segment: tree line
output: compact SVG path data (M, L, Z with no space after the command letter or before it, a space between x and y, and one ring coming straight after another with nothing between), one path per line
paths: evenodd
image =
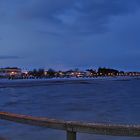
M123 73L125 72L121 71L115 69L103 67L104 68L100 67L96 70L94 69L88 69L84 71L80 71L79 69L70 70L66 71L56 71L53 69L51 69L51 68L46 71L43 69L35 69L31 71L28 72L28 76L39 77L50 77L50 78L55 77L59 77L62 75L60 74L67 75L67 73L82 72L86 72L84 73L88 72L92 74L93 75L104 76L108 76L109 74L116 75L119 73L125 74Z

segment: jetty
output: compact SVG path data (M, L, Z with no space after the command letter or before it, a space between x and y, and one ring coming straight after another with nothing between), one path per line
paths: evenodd
M23 115L16 114L5 112L0 112L0 119L14 122L23 124L30 125L47 128L60 130L65 131L66 131L66 140L77 140L76 137L77 133L82 133L95 134L102 135L119 136L123 136L136 137L140 137L140 125L121 125L109 124L93 123L89 123L72 121L68 121L52 119L47 118L35 117Z

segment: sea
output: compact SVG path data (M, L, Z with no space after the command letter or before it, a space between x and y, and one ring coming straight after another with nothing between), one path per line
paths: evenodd
M33 116L38 117L44 117L63 120L74 121L97 123L114 124L129 124L140 125L140 78L133 78L129 77L129 78L91 79L70 79L38 80L0 80L0 112L8 112ZM66 131L55 130L46 128L24 125L25 124L19 124L3 120L0 120L0 140L66 140ZM85 134L77 133L77 140L139 140L140 138L128 137L118 137L99 135L89 134Z

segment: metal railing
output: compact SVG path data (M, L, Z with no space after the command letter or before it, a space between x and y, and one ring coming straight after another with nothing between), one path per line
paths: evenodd
M91 123L87 123L71 121L67 121L59 120L44 118L35 117L23 115L14 114L5 112L0 112L0 119L6 120L14 122L19 123L36 126L44 127L54 129L63 130L67 132L67 140L76 140L76 133L85 133L102 135L119 136L125 136L136 137L140 137L140 125L123 125L107 124Z

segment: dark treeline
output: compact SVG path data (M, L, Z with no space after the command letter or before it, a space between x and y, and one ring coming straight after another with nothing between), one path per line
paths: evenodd
M29 71L28 74L29 75L31 75L35 77L44 77L44 74L45 70L43 69L37 69L39 70L35 69L33 71Z
M31 71L28 72L28 76L39 77L46 77L50 78L55 77L80 77L80 76L82 77L86 76L84 77L100 76L117 76L119 73L124 74L124 73L125 72L114 69L108 68L102 67L104 68L99 67L97 70L93 69L88 69L84 71L81 71L78 69L63 71L56 71L52 69L51 68L46 71L43 69L35 69Z
M10 67L6 68L1 68L0 71L0 78L18 79L28 79L45 78L50 78L57 77L62 78L77 77L75 78L84 77L91 77L108 76L140 76L140 72L127 72L121 71L114 69L110 68L100 67L96 70L97 69L88 69L84 71L78 69L78 68L65 71L57 71L51 68L47 70L43 69L35 69L28 71L22 71L22 69L14 67Z
M121 71L119 71L115 69L105 68L106 67L102 68L98 68L98 73L102 75L110 75L108 74L116 75L121 72L121 73L125 73Z
M47 71L46 71L43 69L37 69L39 70L35 69L33 71L29 71L28 74L29 76L40 77L46 77L44 76L49 77L55 77L55 70L51 69L50 69Z
M47 70L43 69L34 69L29 71L23 72L22 71L20 68L6 68L1 69L0 73L1 73L0 79L1 78L18 79L27 79L50 78L66 78L77 77L75 78L84 77L82 78L87 77L91 78L103 76L103 77L110 76L140 76L140 72L128 72L120 71L115 69L103 67L99 67L96 71L96 69L88 69L84 71L77 69L79 68L73 69L72 69L65 71L60 71L62 70L57 71L51 68Z

